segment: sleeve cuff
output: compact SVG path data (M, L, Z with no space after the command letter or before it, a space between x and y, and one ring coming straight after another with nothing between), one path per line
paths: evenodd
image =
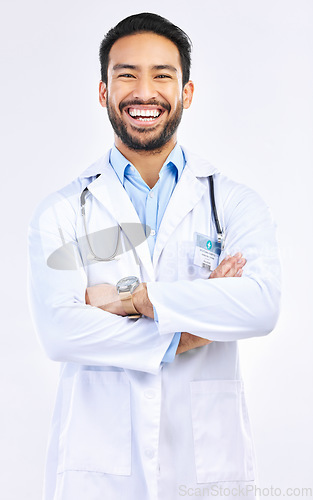
M179 342L180 342L181 334L180 332L176 332L174 335L170 345L169 346L163 357L162 362L166 362L169 363L175 360L175 356ZM157 312L155 307L153 305L154 315L154 320L157 326L158 326L158 317Z
M181 334L180 332L176 332L173 337L172 341L164 355L162 362L165 362L170 363L174 361L175 357L175 356L179 342L180 342Z

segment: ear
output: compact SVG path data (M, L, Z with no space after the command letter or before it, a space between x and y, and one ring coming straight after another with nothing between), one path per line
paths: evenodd
M100 80L99 87L99 101L102 107L106 107L107 105L107 88L105 83L101 81Z
M183 107L184 109L188 109L190 106L192 101L194 90L194 85L192 81L188 81L185 85L183 89Z

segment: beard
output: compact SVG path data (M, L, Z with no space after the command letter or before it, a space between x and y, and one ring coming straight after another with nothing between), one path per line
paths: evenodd
M159 133L151 139L146 136L155 130L152 126L148 128L150 129L131 127L143 137L140 138L135 136L128 132L127 128L122 119L117 114L110 104L109 97L107 95L107 107L108 117L115 133L123 143L126 146L130 149L138 151L152 151L161 149L171 138L176 131L181 121L183 112L183 104L177 108L174 114L167 122ZM156 102L148 102L144 103L137 100L130 102L120 104L119 108L121 113L125 107L132 105L140 105L147 104L160 105L169 111L171 109L170 105L166 105Z

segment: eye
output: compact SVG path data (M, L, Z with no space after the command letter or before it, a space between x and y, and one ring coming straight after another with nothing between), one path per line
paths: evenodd
M128 73L126 74L122 74L118 75L118 78L135 78L134 75Z
M171 79L171 76L169 75L163 74L159 74L161 75L157 75L156 78L162 79L166 79L167 78Z

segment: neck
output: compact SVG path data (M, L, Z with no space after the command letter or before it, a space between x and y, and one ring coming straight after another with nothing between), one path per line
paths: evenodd
M155 185L158 180L160 171L166 159L175 146L176 144L176 137L172 137L161 149L152 151L139 151L133 150L124 145L120 139L115 135L115 145L127 160L134 165L147 185L151 188Z

